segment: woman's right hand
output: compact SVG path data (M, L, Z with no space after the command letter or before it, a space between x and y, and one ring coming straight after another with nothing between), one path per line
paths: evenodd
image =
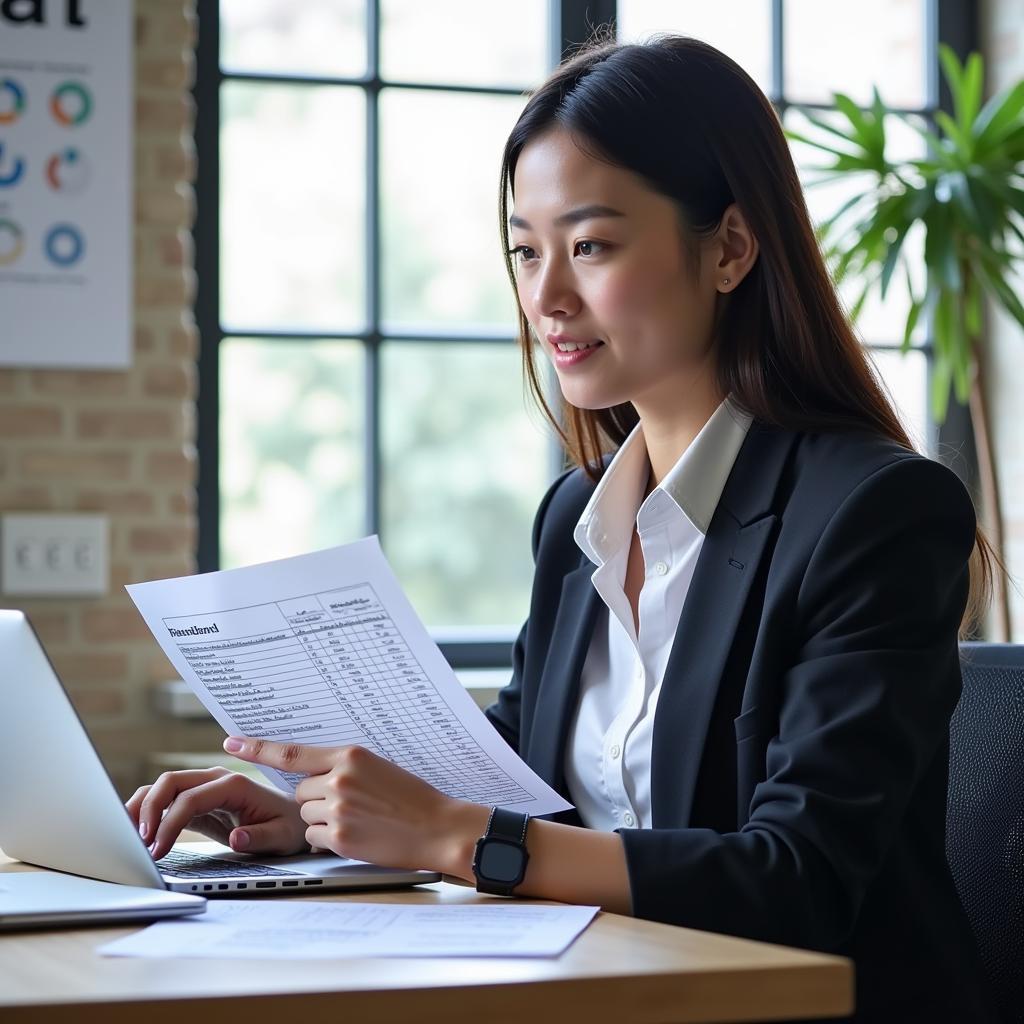
M299 815L300 805L283 793L243 775L219 766L201 770L185 770L162 773L152 785L140 787L126 803L126 808L155 859L160 859L169 851L183 829L192 829L239 852L270 854L293 854L310 850L304 836L308 826Z

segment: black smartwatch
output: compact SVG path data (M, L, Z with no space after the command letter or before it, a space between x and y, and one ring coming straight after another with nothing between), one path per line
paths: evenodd
M485 833L476 843L472 867L476 880L477 892L507 896L512 895L514 888L523 881L529 859L525 844L529 815L497 807L492 807Z

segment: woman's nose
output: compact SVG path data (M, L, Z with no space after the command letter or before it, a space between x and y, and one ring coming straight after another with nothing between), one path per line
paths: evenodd
M578 312L580 301L571 274L567 268L559 267L556 261L543 268L535 280L533 296L535 309L540 316L551 318L563 318L574 315Z

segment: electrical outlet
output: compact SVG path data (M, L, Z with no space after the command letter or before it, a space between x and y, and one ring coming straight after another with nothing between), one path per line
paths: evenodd
M107 515L91 514L4 514L0 519L2 534L2 563L0 567L0 590L3 594L33 596L102 595L109 591L109 524Z

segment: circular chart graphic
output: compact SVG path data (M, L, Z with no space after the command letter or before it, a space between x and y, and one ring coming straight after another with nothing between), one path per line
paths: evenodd
M84 86L76 82L66 81L56 87L50 98L50 111L57 123L70 127L75 127L85 122L92 112L92 97Z
M79 149L68 147L50 156L46 163L44 173L48 185L55 191L76 195L81 193L87 187L91 174L90 165Z
M0 142L0 188L14 187L23 176L25 168L25 161L20 157L16 156L8 160L5 156L5 145Z
M20 118L25 108L25 94L23 88L14 80L10 78L0 78L0 124L12 124Z
M45 237L44 247L47 258L54 264L63 268L72 266L80 260L85 250L84 239L78 229L69 224L57 224L50 229Z
M20 256L24 248L24 238L23 233L19 225L9 219L0 219L0 266L12 265Z

